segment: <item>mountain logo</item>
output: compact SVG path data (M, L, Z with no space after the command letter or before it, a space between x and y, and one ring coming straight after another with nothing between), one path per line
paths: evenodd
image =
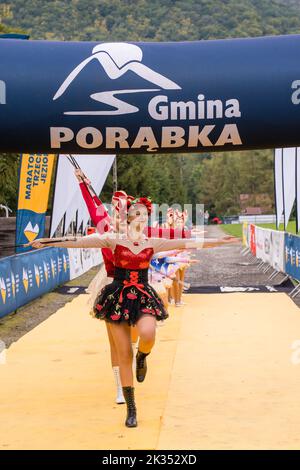
M102 43L95 46L92 51L92 55L84 60L72 70L56 92L53 98L54 102L62 96L84 68L92 61L96 60L110 79L115 80L123 76L128 72L132 73L155 86L155 88L121 89L110 91L103 91L91 94L90 98L99 103L107 105L115 109L96 111L89 110L73 111L67 111L63 113L66 115L119 115L135 113L139 111L138 107L128 103L118 98L117 95L156 92L162 90L181 90L180 86L166 77L150 68L146 65L142 63L143 53L140 47L136 45L127 43Z
M2 299L4 304L5 304L6 300L6 296L7 294L6 290L6 286L5 282L3 278L0 278L0 290Z
M35 224L34 228L31 222L29 222L26 226L24 230L24 234L29 242L31 242L38 236L39 232L39 228L38 224Z
M25 269L24 267L23 269L23 273L22 278L25 291L27 294L29 286L28 273Z
M48 266L46 262L44 260L43 265L44 270L44 274L46 281L47 283L48 281L49 276L48 271Z
M40 276L39 267L36 265L34 265L34 269L35 275L36 283L39 288L40 285Z

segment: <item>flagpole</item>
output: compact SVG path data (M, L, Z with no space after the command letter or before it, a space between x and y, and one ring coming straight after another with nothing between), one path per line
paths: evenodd
M117 156L116 154L113 164L113 192L116 192L117 190L118 183L117 180Z
M55 162L56 164L54 177L53 184L53 189L51 205L51 212L49 228L49 238L51 237L51 233L53 216L53 208L54 204L55 192L56 187L58 170L58 166L60 155L58 154Z

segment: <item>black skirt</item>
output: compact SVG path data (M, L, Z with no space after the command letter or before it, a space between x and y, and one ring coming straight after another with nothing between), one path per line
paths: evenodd
M130 270L116 267L113 282L103 287L95 301L93 310L95 317L113 323L117 323L126 322L130 325L135 325L138 320L144 315L151 315L158 321L166 319L168 314L162 300L154 289L148 282L148 269L136 270Z

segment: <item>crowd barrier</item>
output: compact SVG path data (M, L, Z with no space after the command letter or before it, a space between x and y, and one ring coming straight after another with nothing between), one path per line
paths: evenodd
M49 248L12 256L0 260L0 318L12 312L36 298L77 277L103 261L101 250L93 249L80 249Z
M253 255L264 263L269 264L275 271L283 273L300 282L300 237L287 232L263 228L250 223L244 222L243 225L243 244Z

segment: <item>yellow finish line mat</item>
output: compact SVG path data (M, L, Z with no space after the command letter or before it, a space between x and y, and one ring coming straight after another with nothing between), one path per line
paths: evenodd
M184 296L185 306L181 308L169 307L170 318L157 329L157 340L154 350L148 358L148 372L145 382L135 384L139 428L128 429L124 426L125 405L115 405L115 391L105 324L88 316L86 303L87 295L80 295L12 345L6 352L6 363L0 364L0 449L192 449L300 449L300 409L298 401L300 386L300 309L283 293L269 294L229 293L225 296L218 294L188 294Z

